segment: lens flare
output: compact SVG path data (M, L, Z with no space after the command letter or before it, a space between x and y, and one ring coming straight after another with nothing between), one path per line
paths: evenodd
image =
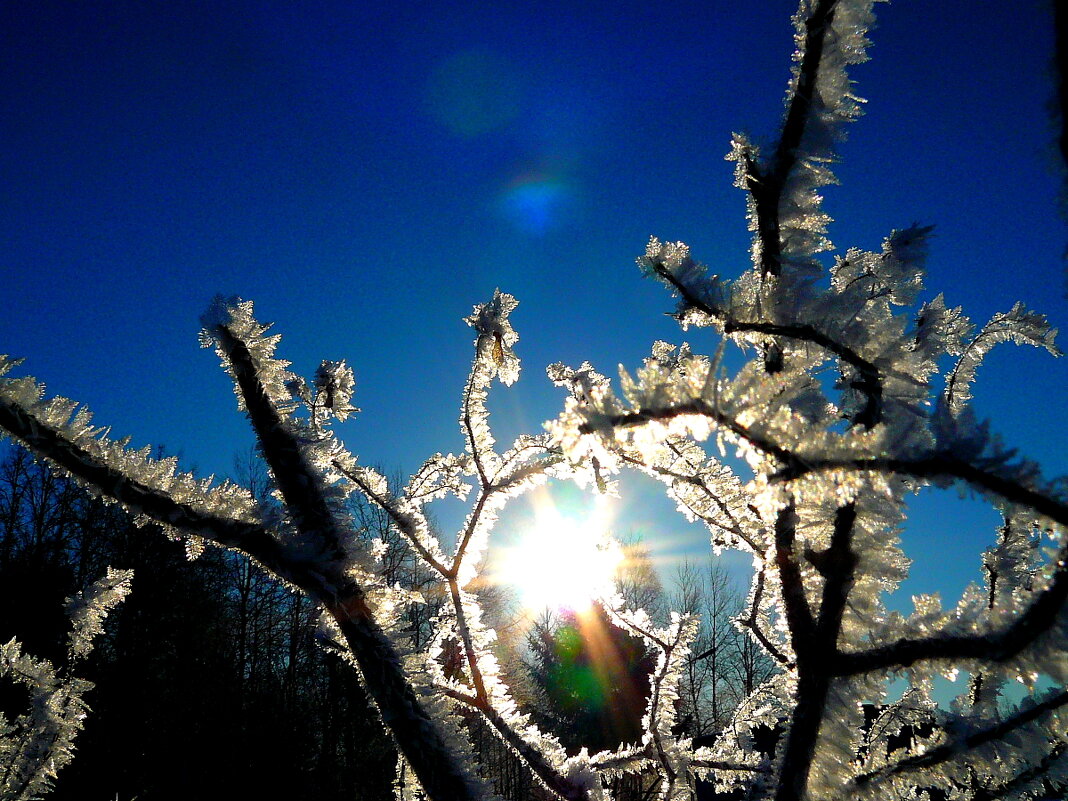
M571 192L566 182L554 174L540 171L523 172L513 179L502 192L500 200L503 213L518 228L527 233L544 234L561 222L571 198Z
M431 76L428 86L428 97L432 115L453 134L465 140L498 131L508 125L519 114L520 100L519 84L507 60L492 51L476 48L457 52L438 65Z

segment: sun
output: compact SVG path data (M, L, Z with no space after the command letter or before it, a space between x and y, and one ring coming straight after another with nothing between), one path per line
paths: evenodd
M553 507L538 509L534 523L504 556L501 574L502 581L516 588L525 607L532 610L550 609L584 611L597 599L613 592L615 577L624 556L621 546L607 534L602 514L596 510L588 518L578 519L563 515Z

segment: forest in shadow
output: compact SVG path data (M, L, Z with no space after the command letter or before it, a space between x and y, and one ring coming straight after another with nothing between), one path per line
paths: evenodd
M63 601L89 585L110 565L134 569L133 592L109 617L103 637L77 673L95 684L87 699L92 710L78 739L75 761L61 772L50 800L199 798L378 799L390 797L395 768L394 750L361 692L356 672L316 642L318 612L306 598L265 577L242 556L212 548L189 561L183 544L143 529L120 507L103 503L34 461L25 451L4 445L0 454L0 643L19 638L27 652L61 665L69 626ZM15 684L0 682L0 709L10 720L25 711L29 695Z

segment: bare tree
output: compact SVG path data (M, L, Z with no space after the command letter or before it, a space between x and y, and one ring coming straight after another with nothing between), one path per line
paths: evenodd
M623 549L623 561L619 567L616 579L616 588L629 607L645 609L655 619L659 619L666 615L664 591L648 544L644 542L638 534L632 533L621 538Z
M687 663L680 690L680 712L682 728L693 737L706 737L721 730L737 702L737 697L732 697L728 676L734 656L736 632L732 620L740 611L742 600L732 586L730 577L718 561L710 561L705 570L689 559L676 566L670 607L683 613L700 616L701 624L692 646L693 654Z
M772 678L776 670L776 664L760 646L758 642L746 632L737 633L728 641L731 653L727 660L725 679L731 690L732 697L739 700L750 697L759 686Z
M752 268L731 281L710 274L681 243L650 242L639 264L678 297L678 322L716 332L710 356L658 341L638 374L622 376L619 393L589 365L549 367L550 377L572 394L548 435L519 438L505 451L495 447L485 400L494 379L511 385L519 376L512 297L499 291L466 319L476 332L474 361L460 400L464 454L431 456L401 491L345 450L329 427L352 413L353 373L341 362L324 362L310 383L291 374L248 302L218 300L203 320L205 345L213 346L235 383L282 504L266 508L236 486L211 487L109 439L69 400L47 399L31 379L6 379L0 387L0 427L58 468L198 548L205 542L241 551L323 608L325 635L351 660L422 791L435 801L492 797L469 735L489 733L504 743L543 790L564 799L604 799L620 774L655 776L661 799L687 799L701 776L754 799L915 798L919 789L965 798L1034 797L1068 771L1068 734L1064 722L1068 674L1068 500L1063 489L1006 448L975 419L969 389L984 355L999 342L1012 341L1058 353L1046 319L1018 305L977 329L941 296L920 303L928 229L916 226L891 233L878 254L849 249L826 267L819 254L830 249L820 188L832 182L836 143L859 109L846 68L864 59L873 15L870 0L803 0L796 20L798 45L780 134L767 151L738 134L731 149L754 237ZM712 747L697 747L679 731L676 700L699 628L697 616L676 613L663 625L618 597L603 599L614 624L641 638L655 657L641 739L611 751L568 755L555 737L533 725L507 688L473 584L497 513L510 499L550 479L573 480L608 492L614 471L639 469L661 480L684 513L707 524L714 545L750 553L757 567L739 624L779 669L745 697ZM925 486L968 488L1002 512L1005 522L995 546L985 553L986 589L970 591L949 611L925 597L908 616L887 612L881 597L906 577L908 563L894 534L904 516L907 496ZM356 493L387 516L445 599L425 648L416 648L404 615L423 598L380 580L381 545L362 537L348 501ZM447 546L434 535L424 506L446 493L468 498L470 515ZM931 698L932 677L957 668L976 678L948 710ZM709 439L740 451L750 472L741 475L702 446ZM729 376L719 356L731 346L752 358ZM1021 679L1030 693L1017 704L998 696L1000 688ZM887 694L892 677L907 675L911 691L895 702ZM925 731L901 747L905 725ZM833 389L820 379L829 369L838 375ZM864 715L879 708L878 726Z

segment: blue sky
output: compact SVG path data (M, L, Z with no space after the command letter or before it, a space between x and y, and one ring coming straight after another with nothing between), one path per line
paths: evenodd
M633 266L649 235L685 240L714 271L733 276L748 263L743 199L723 158L733 129L770 138L779 119L790 60L792 2L543 3L516 8L501 3L320 3L7 0L0 8L0 351L26 357L26 371L95 410L98 419L140 444L161 444L202 473L225 473L252 441L214 356L197 348L197 320L216 292L249 298L284 337L280 352L308 375L322 358L347 359L356 371L359 415L340 432L364 461L407 472L431 452L463 447L455 421L473 335L460 319L498 287L520 299L516 323L525 371L518 386L491 396L502 433L536 430L559 410L562 396L543 376L547 363L591 361L605 372L639 364L653 340L685 338L664 314L673 302ZM825 192L836 246L876 248L889 230L916 222L936 225L928 286L981 322L1021 299L1063 328L1068 322L1063 255L1067 238L1051 118L1052 27L1048 2L948 2L880 5L871 62L853 70L868 109L842 148L841 185ZM980 371L976 405L1005 437L1055 475L1068 473L1064 361L1006 346ZM922 513L908 531L927 583L958 591L992 532L971 505L943 493L916 502ZM627 510L627 524L653 537L684 533L688 544L702 537L643 490ZM699 350L715 344L699 332L687 336Z

